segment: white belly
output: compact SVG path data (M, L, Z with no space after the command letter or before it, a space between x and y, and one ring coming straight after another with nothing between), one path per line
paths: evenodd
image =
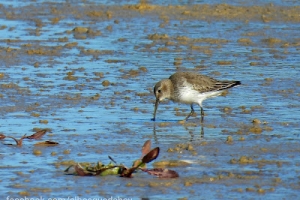
M188 87L182 87L184 88L180 88L179 91L178 98L175 100L177 101L188 104L196 103L200 105L202 105L202 101L203 101L208 98L214 97L220 95L222 91L214 91L202 93L199 93L199 92Z

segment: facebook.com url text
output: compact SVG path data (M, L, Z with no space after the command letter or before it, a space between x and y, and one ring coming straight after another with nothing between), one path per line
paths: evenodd
M7 196L6 200L132 200L132 198L129 198L115 197L112 196L107 198L103 197L81 197L77 196L73 197L53 197L45 198L41 196L39 197L20 197L16 198L8 196Z

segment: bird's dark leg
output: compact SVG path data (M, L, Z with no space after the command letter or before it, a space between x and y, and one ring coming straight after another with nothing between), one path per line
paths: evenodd
M187 117L184 119L186 120L191 116L194 114L193 104L191 104L191 111Z
M203 123L204 117L204 111L202 107L203 106L200 106L201 110L201 123Z

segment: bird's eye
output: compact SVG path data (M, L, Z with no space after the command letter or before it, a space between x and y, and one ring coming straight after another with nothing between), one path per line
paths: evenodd
M161 93L161 90L158 90L158 93Z

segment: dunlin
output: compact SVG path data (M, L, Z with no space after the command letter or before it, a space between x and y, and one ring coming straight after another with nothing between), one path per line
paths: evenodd
M164 79L160 81L156 84L154 88L154 92L156 99L154 112L152 120L155 120L157 110L159 103L165 99L169 99L175 102L179 102L189 104L191 105L191 111L185 119L186 121L194 112L193 103L200 105L201 111L201 122L203 122L204 114L202 103L205 99L217 96L221 94L223 90L228 89L241 84L241 81L220 81L204 75L188 72L177 72L169 77L168 79Z

